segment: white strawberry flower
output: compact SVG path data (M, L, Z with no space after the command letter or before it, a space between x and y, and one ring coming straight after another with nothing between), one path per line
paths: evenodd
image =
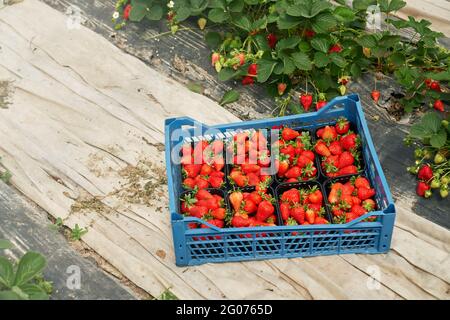
M113 19L118 19L120 15L119 12L115 11L112 16Z
M171 9L174 7L174 0L173 2L172 0L168 2L167 7Z

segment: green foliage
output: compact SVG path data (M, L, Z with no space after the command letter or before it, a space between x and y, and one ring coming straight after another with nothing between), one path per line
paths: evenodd
M34 252L28 252L16 263L11 262L5 257L0 255L0 300L47 300L52 290L52 284L44 280L41 273L46 266L46 260L41 254ZM0 249L7 249L12 247L12 245L9 241L0 239Z
M70 238L72 241L76 241L80 240L82 236L86 234L88 231L88 229L86 228L82 228L77 224L75 224L75 226L71 231Z
M431 105L436 99L449 99L447 93L424 89L424 80L428 78L447 84L450 80L448 64L450 57L449 52L438 46L436 40L443 35L430 30L430 22L409 17L406 21L390 19L391 14L405 6L405 1L397 0L354 0L352 7L348 7L345 1L337 1L339 5L332 5L330 1L322 0L176 0L173 7L161 0L131 0L132 9L130 15L130 21L140 21L146 18L168 17L168 25L174 26L190 17L205 18L209 20L206 25L222 32L205 30L205 41L213 51L220 54L220 59L215 65L220 81L239 79L246 76L248 66L252 63L258 63L257 82L268 87L268 92L277 97L276 84L282 82L292 84L289 89L300 89L308 80L317 95L323 92L328 99L341 93L340 78L350 76L356 78L366 71L374 71L392 75L403 88L405 94L402 103L406 111L411 111L415 108L425 104ZM377 5L387 16L385 31L370 33L365 30L367 10L370 5ZM412 28L416 33L409 39L402 39L395 33L404 28ZM273 35L277 38L276 45L270 47L267 39L268 35ZM245 54L245 62L242 66L236 58L237 53ZM126 2L119 0L117 6L121 12ZM342 50L329 50L337 43Z
M446 147L450 147L450 140L448 140L450 132L449 125L445 126L440 116L435 112L429 112L422 117L420 121L412 126L410 130L410 137L419 141L424 144L436 149L440 149Z
M231 103L238 101L239 97L240 97L240 93L235 90L230 90L225 93L220 102L221 105L223 105Z
M158 298L158 300L179 300L177 296L172 293L169 289L166 289Z

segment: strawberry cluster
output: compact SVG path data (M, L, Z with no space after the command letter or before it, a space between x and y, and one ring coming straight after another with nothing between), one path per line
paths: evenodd
M282 193L280 197L279 206L282 219L284 224L289 226L296 225L329 224L329 221L325 218L326 214L323 199L323 194L317 186L310 187L292 188Z
M231 220L230 221L231 226L239 228L242 227L274 226L277 224L277 218L275 208L273 204L275 201L272 195L263 190L261 191L243 192L239 190L235 190L229 194L229 201L233 211Z
M224 197L216 194L212 194L209 190L201 189L199 190L195 190L184 195L181 199L181 213L186 216L195 217L203 220L220 228L224 227L227 214ZM189 225L190 228L196 228L199 226L195 223ZM208 228L206 225L202 224L201 228Z
M181 160L183 180L182 184L185 189L196 189L217 188L221 188L224 183L225 174L223 171L225 164L223 152L224 144L222 140L215 140L211 142L205 141L204 140L199 142L194 146L191 144L182 145L181 155L182 154Z
M347 223L369 212L373 211L377 208L376 203L373 199L375 195L375 190L372 188L368 179L361 176L354 176L344 183L338 182L334 182L331 186L328 196L328 200L333 217L335 223Z
M312 149L311 137L308 131L300 132L285 126L281 131L279 140L275 142L275 146L279 151L278 157L275 161L275 165L277 172L277 176L280 181L289 182L307 181L316 177L317 175L317 169L315 165L315 155Z
M317 130L316 134L319 139L316 143L314 147L315 152L322 157L321 166L324 174L329 177L336 177L344 175L355 174L360 170L359 163L361 154L359 149L360 145L360 140L357 134L350 130L350 122L345 118L341 117L334 126L326 126Z
M232 162L228 177L230 184L241 188L250 186L255 187L259 190L267 188L271 181L271 176L264 174L263 169L270 166L270 153L267 140L262 131L257 131L250 133L244 132L236 134L227 146L227 153L232 155Z

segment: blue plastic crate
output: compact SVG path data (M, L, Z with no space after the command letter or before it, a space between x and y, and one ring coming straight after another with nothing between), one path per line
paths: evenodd
M276 118L242 122L213 126L204 125L188 117L166 119L165 126L166 161L170 199L169 207L170 211L176 260L177 266L195 265L213 262L221 262L329 255L349 253L364 253L371 254L387 252L390 247L395 217L395 208L389 188L377 156L367 125L358 95L349 95L336 98L317 112ZM183 190L181 186L181 166L173 164L171 154L179 154L179 147L183 141L197 141L203 139L223 139L234 134L228 130L240 131L271 128L275 126L284 125L311 130L332 123L340 116L344 116L351 121L356 128L362 140L365 169L363 174L370 179L372 185L376 190L376 199L379 210L370 212L346 224L313 225L307 226L287 226L240 228L217 228L197 218L189 217L185 218L180 212L179 198ZM209 228L188 229L188 224L193 223L206 224ZM370 216L377 216L376 222L362 222ZM318 181L323 184L326 178Z

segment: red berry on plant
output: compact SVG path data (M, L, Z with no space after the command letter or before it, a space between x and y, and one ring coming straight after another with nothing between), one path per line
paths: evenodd
M420 180L427 181L433 178L433 173L432 168L428 165L424 165L419 169L418 173L418 177Z
M245 76L242 81L242 84L245 85L250 85L254 83L254 81L253 77L247 76Z
M257 64L253 63L254 64L250 64L248 68L248 71L247 71L249 75L257 75Z
M376 90L374 90L371 92L371 96L373 100L377 103L380 97L380 91Z
M441 90L440 85L438 81L433 81L430 85L430 89L435 91L440 92Z
M424 182L420 181L417 186L416 188L416 192L418 196L424 197L427 190L430 190L430 186Z
M277 41L277 38L275 34L271 33L267 35L267 39L269 47L272 49L274 49L276 45Z
M337 43L337 44L332 45L329 50L329 53L338 53L342 51L342 46L341 48L340 44Z
M444 112L444 105L442 101L438 99L438 100L435 101L433 106L435 110L437 110L441 112Z
M318 101L316 104L316 108L317 112L319 110L327 104L327 101Z
M309 111L310 108L312 104L313 100L313 99L312 95L308 94L302 94L300 97L300 102L302 105L305 111Z
M124 20L128 20L129 18L130 13L132 8L130 4L128 4L125 8L123 14L123 16Z

